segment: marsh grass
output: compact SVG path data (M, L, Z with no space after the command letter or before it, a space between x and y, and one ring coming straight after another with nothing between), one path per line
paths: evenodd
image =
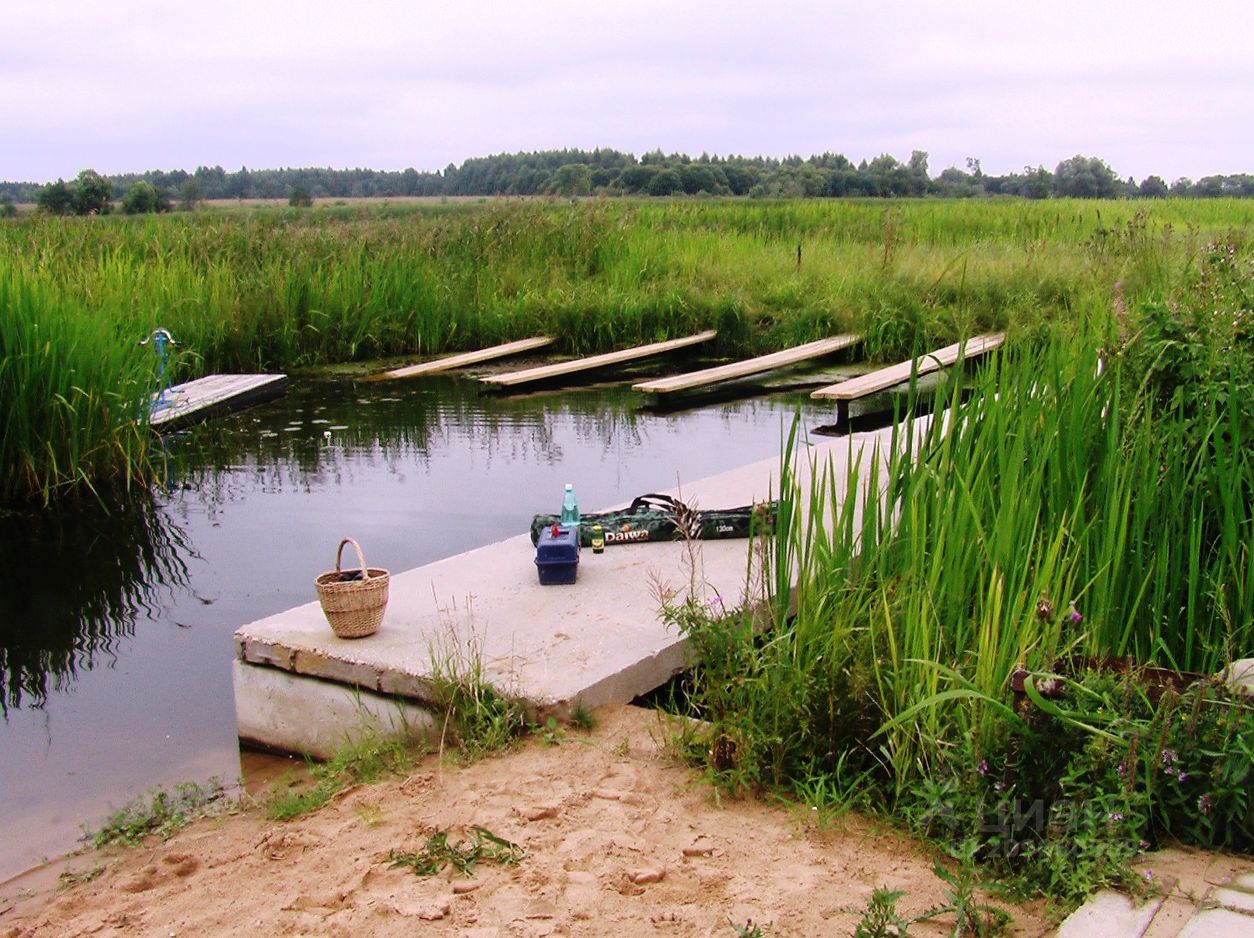
M157 450L140 421L154 378L149 364L136 347L120 338L105 312L90 312L83 305L62 295L0 255L0 470L0 503L34 499L46 503L63 490L109 486L117 490L144 485L152 476Z
M1030 335L1056 321L1072 321L1107 307L1112 284L1119 281L1129 304L1164 299L1198 268L1200 251L1225 230L1247 231L1251 208L1239 201L1085 202L911 202L889 207L874 202L534 202L206 212L156 218L24 219L0 227L0 271L5 282L3 352L18 348L23 371L5 378L3 472L9 492L51 493L70 483L144 478L146 450L116 419L145 397L152 363L133 359L131 344L162 325L181 343L175 381L209 372L282 370L389 355L428 356L544 333L559 336L559 351L576 355L718 328L718 352L748 355L853 329L866 335L866 356L891 361L967 334L1009 326ZM62 443L61 428L87 412L93 416Z
M712 617L696 607L676 613L695 650L692 700L710 728L689 750L707 752L722 783L738 788L782 788L839 804L860 796L928 832L939 813L955 821L944 832L977 855L1072 900L1100 882L1119 882L1139 844L1170 832L1194 842L1254 849L1254 816L1248 799L1217 808L1234 775L1247 780L1254 711L1227 702L1220 690L1190 706L1231 714L1205 747L1190 742L1199 732L1137 691L1136 666L1114 687L1087 671L1110 659L1211 674L1254 644L1254 405L1254 333L1249 324L1249 263L1230 265L1228 249L1212 244L1191 289L1164 304L1053 327L1036 343L1018 342L969 381L952 380L947 405L922 431L901 421L887 450L863 456L848 476L811 464L815 484L804 493L791 479L794 460L806 458L791 439L784 458L781 522L773 548L774 590L754 612ZM989 837L986 810L1019 811L1017 797L1039 803L1044 821L1014 838ZM1010 676L1020 668L1068 696L1064 707L1050 704L1029 678L1030 713L1011 695ZM1161 784L1152 759L1182 747L1196 760L1171 786ZM1099 813L1061 833L1053 813L1063 805Z

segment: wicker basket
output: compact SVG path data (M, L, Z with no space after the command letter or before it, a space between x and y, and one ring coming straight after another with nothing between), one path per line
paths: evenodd
M315 581L316 591L323 610L335 634L342 638L359 638L373 634L379 628L388 600L389 572L382 568L367 568L361 548L353 538L344 538L340 543L336 557L336 570L318 575ZM342 550L347 543L353 545L361 565L357 570L341 570Z

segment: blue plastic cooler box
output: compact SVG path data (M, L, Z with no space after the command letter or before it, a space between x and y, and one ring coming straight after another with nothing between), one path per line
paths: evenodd
M537 544L535 561L541 585L554 585L573 584L576 580L579 558L578 528L574 526L550 526L541 530Z

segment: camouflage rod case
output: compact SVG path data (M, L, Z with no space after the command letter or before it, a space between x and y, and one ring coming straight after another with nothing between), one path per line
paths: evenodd
M616 511L582 515L579 525L579 542L582 547L591 547L593 525L599 524L602 528L606 545L675 540L741 538L768 532L773 528L777 507L775 501L722 510L695 510L669 495L648 494L637 497L628 508ZM540 531L560 522L560 515L535 515L531 525L531 538L533 545L538 542Z

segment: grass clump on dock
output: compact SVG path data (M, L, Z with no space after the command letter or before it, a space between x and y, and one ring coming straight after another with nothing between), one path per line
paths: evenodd
M439 726L439 752L454 749L464 761L470 762L512 746L518 739L532 731L533 727L523 702L493 687L484 672L479 639L472 637L466 644L466 652L453 634L447 641L431 648L431 692Z
M1128 861L1163 839L1254 852L1254 707L1209 676L1254 646L1254 277L1237 244L1209 244L1187 288L1162 299L1049 330L1040 343L1017 343L963 388L954 383L948 411L920 435L901 422L888 453L865 454L850 479L815 466L815 485L803 496L785 468L780 530L770 555L777 587L767 626L745 614L714 620L700 608L673 611L697 652L692 703L710 729L690 742L724 784L745 789L782 788L875 806L946 845L959 859L983 862L1040 893L1073 902L1102 882L1128 882ZM1204 675L1195 685L1166 680L1179 671Z

